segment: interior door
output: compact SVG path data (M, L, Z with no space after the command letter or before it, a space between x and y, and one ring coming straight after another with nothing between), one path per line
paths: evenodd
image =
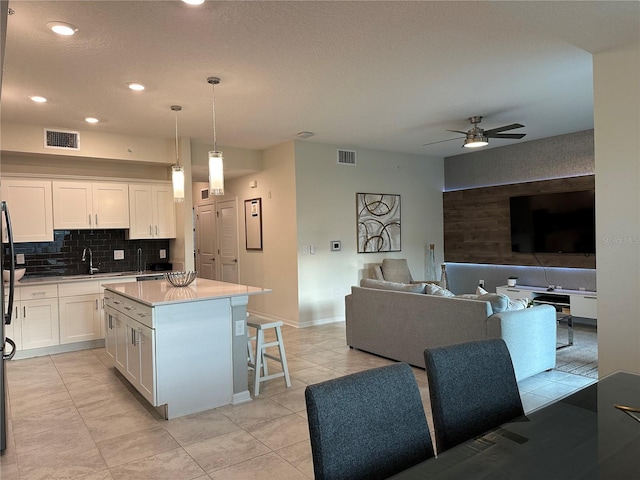
M216 218L215 203L211 203L197 206L196 228L197 254L196 260L198 275L199 277L213 280L217 280L215 264L216 254Z
M238 250L237 203L235 199L216 203L218 214L217 221L219 241L219 254L221 281L232 283L239 283Z

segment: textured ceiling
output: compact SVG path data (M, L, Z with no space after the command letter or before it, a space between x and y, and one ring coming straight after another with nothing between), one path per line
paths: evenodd
M639 2L555 2L369 1L220 2L207 0L203 6L191 7L179 1L9 1L15 13L8 20L2 100L2 121L172 139L175 130L171 104L183 105L179 118L180 134L211 143L211 88L205 78L218 75L223 81L215 89L218 145L260 150L293 139L300 130L317 133L310 141L439 157L461 154L461 141L448 141L423 148L423 144L459 137L445 129L468 130L467 116L484 115L481 126L487 129L516 122L524 124L525 141L593 128L592 75L591 53L639 40L640 10ZM45 23L56 20L73 24L80 29L74 37L60 38L47 29ZM126 83L139 81L148 87L143 93L130 92ZM35 93L51 99L46 105L36 105L27 98ZM97 116L102 122L91 127L82 120L87 116ZM489 148L511 144L515 140L491 140Z

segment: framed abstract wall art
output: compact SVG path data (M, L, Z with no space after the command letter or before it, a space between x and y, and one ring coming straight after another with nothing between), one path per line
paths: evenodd
M401 251L401 202L400 195L390 194L356 193L356 203L357 239L358 253L389 252Z

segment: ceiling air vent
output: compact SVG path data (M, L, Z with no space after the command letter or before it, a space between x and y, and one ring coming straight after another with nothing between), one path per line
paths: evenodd
M356 166L356 151L344 150L339 149L337 157L337 163L341 165L347 165Z
M44 131L44 148L57 148L71 150L80 150L80 140L78 132L46 129Z

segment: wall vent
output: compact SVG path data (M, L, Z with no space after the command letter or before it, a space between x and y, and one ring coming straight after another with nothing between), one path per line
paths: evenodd
M69 150L80 150L80 141L79 132L47 129L44 129L44 148L57 148Z
M337 154L337 163L341 165L345 165L356 166L356 151L338 149Z

